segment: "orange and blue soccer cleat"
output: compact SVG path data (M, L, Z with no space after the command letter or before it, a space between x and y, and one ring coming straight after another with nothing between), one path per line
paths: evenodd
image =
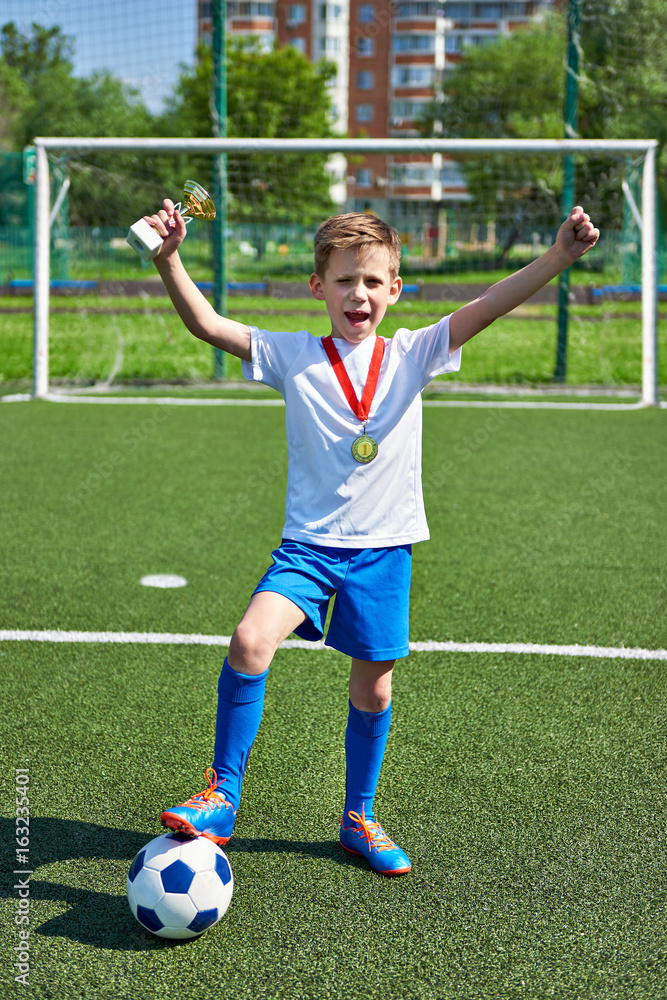
M361 815L351 810L342 818L339 844L349 852L364 857L374 871L388 876L408 873L411 869L411 863L405 852L396 845L385 833L379 823L373 820L366 820L363 803ZM345 826L346 818L352 821L350 826Z
M160 817L161 822L166 828L191 837L203 836L221 846L226 845L232 834L236 813L231 803L227 801L219 787L224 779L219 781L214 768L206 768L204 773L209 786L201 792L194 795L183 804L163 812Z

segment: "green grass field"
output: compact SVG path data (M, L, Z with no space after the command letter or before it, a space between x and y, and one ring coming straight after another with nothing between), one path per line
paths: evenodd
M210 381L212 374L212 349L189 336L166 298L105 298L83 296L74 300L53 298L50 326L50 373L54 384L122 383L178 380L189 382ZM467 347L460 379L468 383L539 386L552 382L556 355L556 306L526 306L496 323ZM639 386L642 378L640 303L615 302L600 306L572 306L570 321L567 382L570 386L589 385L607 387ZM234 318L271 329L292 330L307 328L315 335L325 335L330 329L324 308L314 300L256 297L230 297L227 309ZM0 302L0 385L20 387L30 384L32 360L32 317L28 311L33 300L12 297ZM421 302L407 299L390 309L381 329L384 335L390 336L400 326L415 328L432 322L461 305L459 301ZM659 384L667 385L667 324L662 316L659 325ZM232 357L227 359L226 378L233 380L241 379L240 363ZM8 311L23 308L22 314Z
M3 713L3 865L1 997L160 999L164 997L314 1000L362 996L380 1000L656 1000L667 995L666 847L667 679L665 660L482 652L414 652L396 668L392 729L376 803L380 821L413 858L413 873L401 879L381 879L337 846L344 776L347 662L334 651L280 649L269 676L265 715L245 780L243 805L228 852L235 875L235 894L223 922L193 942L175 946L144 933L125 903L125 878L134 853L159 832L158 813L201 787L213 740L216 683L224 651L206 646L9 641L0 642ZM0 628L230 634L280 536L285 479L284 412L281 408L31 404L0 404L3 498L0 514ZM424 416L424 484L432 541L415 547L411 631L412 641L514 642L665 649L665 415L656 409L621 412L426 408ZM30 769L30 971L28 988L13 982L19 903L16 885L14 779L16 768ZM189 585L172 591L141 587L142 575L179 572Z

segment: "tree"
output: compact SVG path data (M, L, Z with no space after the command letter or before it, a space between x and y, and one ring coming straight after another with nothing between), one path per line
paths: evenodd
M440 122L443 135L465 138L532 137L556 138L562 136L563 64L565 45L562 17L555 15L543 23L537 23L496 39L486 46L465 48L462 59L443 82L443 102L434 104L427 121L433 131L435 120Z
M154 207L155 193L173 185L175 179L163 157L141 153L90 153L80 156L74 155L69 158L68 170L71 181L70 198L70 222L77 225L114 227L138 218ZM65 135L118 137L156 135L155 120L132 91L108 73L101 73L75 82L71 112L58 134Z
M565 24L562 15L554 14L482 48L471 48L443 84L443 101L435 102L423 125L425 134L458 137L562 138L564 134ZM662 0L618 0L614 3L593 0L583 8L579 80L579 135L586 138L653 137L667 140L667 126L663 111L667 98L667 58L662 40L667 29L667 8ZM555 223L559 220L562 177L560 160L531 157L523 160L485 156L462 160L465 179L475 204L483 208L487 217L501 223L504 253L527 224L537 218ZM576 157L577 197L594 206L596 217L603 226L621 225L623 206L619 180L626 166L622 161L612 166L607 157Z
M331 137L331 104L326 84L335 73L334 65L324 62L314 65L291 46L265 53L245 41L230 40L228 44L227 87L227 134L231 137ZM308 223L333 211L329 190L331 180L326 170L327 156L268 155L250 154L228 156L228 211L230 219L264 222L280 221ZM165 132L191 137L213 136L211 105L213 62L211 47L202 44L198 49L198 61L194 70L182 73L162 127ZM195 161L198 179L206 185L211 175L211 162L200 157Z
M137 93L106 72L79 79L73 75L73 43L57 27L47 28L34 23L25 33L9 22L0 31L0 99L3 108L0 129L0 148L20 150L38 135L87 136L160 136L209 137L213 134L210 105L212 84L212 54L209 46L200 46L196 68L184 71L165 115L153 117L139 99ZM327 85L336 69L325 61L314 66L291 46L264 54L247 42L229 42L228 87L228 132L229 136L306 137L331 135L331 105ZM121 218L136 218L153 209L156 191L177 194L188 174L210 186L211 158L199 157L121 154L113 156L89 153L68 156L70 222L81 225L116 226ZM229 218L265 221L309 222L333 211L326 156L249 156L229 156Z
M0 97L4 98L0 138L5 148L20 151L37 136L155 136L155 121L133 90L106 72L85 78L74 77L71 59L74 44L56 27L48 29L34 23L28 33L22 33L10 22L0 31ZM152 206L158 176L152 162L130 154L116 157L110 162L108 156L91 154L84 157L71 156L66 164L71 186L68 197L70 222L81 225L117 225L119 218L137 218Z
M564 85L563 60L565 45L560 17L555 16L544 23L516 31L486 46L466 49L462 60L443 83L443 101L434 104L424 124L426 134L465 138L561 138L563 133L562 114ZM534 227L536 218L547 227L558 223L560 211L559 194L562 181L562 166L559 158L497 156L486 153L473 157L461 157L460 164L476 213L495 223L502 259L530 221Z
M62 67L69 73L72 69L71 59L73 52L73 42L62 34L59 27L45 28L33 22L30 34L22 34L13 22L4 25L0 34L3 61L8 66L16 70L28 87L33 88L38 86L41 78L47 73Z
M28 111L30 104L30 94L18 71L0 59L0 106L2 110L0 117L0 150L10 151L15 150L16 143L15 138Z
M58 27L46 28L33 23L28 33L21 33L14 23L4 24L0 35L1 63L5 72L13 73L20 82L25 94L20 117L16 122L13 137L14 147L19 150L30 143L35 135L48 133L49 126L65 125L73 110L75 84L71 59L73 48L71 41L63 35Z
M616 0L612 3L598 1L592 3L583 24L582 45L585 71L593 97L591 104L592 121L583 123L584 134L603 137L656 138L660 141L662 182L667 187L667 163L664 156L667 139L667 121L664 110L667 105L667 50L664 41L667 30L667 7L663 0Z

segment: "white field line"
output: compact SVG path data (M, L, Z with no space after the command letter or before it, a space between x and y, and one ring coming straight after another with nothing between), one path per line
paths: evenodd
M410 642L411 652L496 653L529 654L645 660L667 660L667 649L654 649L527 643L442 642L431 641L427 642ZM193 645L229 647L231 637L213 635L145 632L105 632L46 630L0 630L0 641L64 642L95 643ZM295 640L287 640L280 647L284 649L328 650L324 643Z
M67 403L121 404L195 406L285 406L284 399L237 399L201 398L187 397L183 398L175 397L128 397L69 395L50 393L45 398L50 402Z
M497 401L490 400L478 401L454 400L424 400L422 406L427 407L452 407L485 408L493 407L502 408L533 409L544 409L603 410L609 410L613 411L642 409L647 405L642 402L630 403L602 403L580 402L530 401L503 400Z
M49 393L45 398L51 402L62 403L151 405L200 406L284 406L283 399L250 399L155 397L121 397L76 395ZM532 409L557 409L629 411L646 408L644 402L628 403L606 403L502 400L424 400L423 407L503 408ZM5 402L30 400L31 396L24 394L2 397Z
M48 402L111 405L125 404L130 405L218 406L248 406L252 407L273 406L284 407L284 399L222 398L155 396L144 397L138 396L107 396L51 392L44 397ZM424 400L423 407L493 408L600 410L616 411L645 409L647 404L642 401L631 403L593 403L585 401L574 401L524 400L496 398L486 400ZM17 393L0 396L0 402L26 402L35 398L29 393ZM658 408L667 408L667 401L659 401ZM101 388L107 388L107 382Z
M114 314L112 317L112 325L115 331L117 339L117 346L115 358L109 375L101 383L102 388L108 388L114 380L123 363L124 353L124 340L121 329L118 324L117 318Z

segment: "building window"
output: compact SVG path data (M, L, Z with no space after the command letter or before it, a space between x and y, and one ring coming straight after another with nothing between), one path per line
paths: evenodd
M419 87L424 88L433 86L435 77L435 68L432 66L428 66L406 65L408 66L396 66L392 68L392 85L395 87Z
M445 51L448 53L461 53L466 47L483 47L491 44L497 40L497 33L490 32L485 34L447 34L445 37Z
M470 20L472 16L472 3L465 3L453 2L446 4L445 11L447 17L453 20Z
M340 5L330 4L319 4L319 16L320 20L336 20L340 19L342 9Z
M319 50L322 55L334 55L340 52L340 39L337 37L326 36L319 39Z
M371 4L364 4L359 7L358 14L358 20L362 23L370 23L374 21L375 17L375 6Z
M373 179L371 170L367 168L361 168L357 170L356 179L356 185L364 187L368 187L372 186Z
M440 179L443 185L450 187L466 187L466 181L459 165L451 162L447 162L443 164L440 173Z
M393 184L401 186L423 186L431 184L432 176L432 168L431 163L405 163L403 164L395 164L392 168L392 180Z
M305 55L306 53L306 39L302 37L296 37L289 40L288 44L293 47L299 52Z
M372 104L358 104L356 110L356 122L369 122L373 121L374 115L374 108Z
M232 18L237 17L249 18L258 17L273 18L275 13L273 2L246 2L246 0L242 0L242 2L232 2L228 3L227 10L228 17Z
M502 11L500 3L479 3L475 5L475 17L480 19L489 20L496 20L502 18Z
M402 120L413 121L425 117L432 104L432 101L422 100L402 100L398 99L393 101L391 107L391 116L395 123Z
M294 26L305 23L306 19L306 9L304 4L293 4L288 6L288 26Z
M356 39L356 50L358 56L373 56L375 52L375 39L361 36Z
M405 33L407 34L395 34L392 43L394 52L433 52L435 49L435 37L433 33L429 34Z
M442 8L444 4L439 5L434 2L430 2L426 0L426 2L406 2L398 4L397 17L403 19L408 19L424 17L435 18L438 10Z
M374 71L359 71L356 75L356 85L358 89L367 89L372 90L374 86Z

